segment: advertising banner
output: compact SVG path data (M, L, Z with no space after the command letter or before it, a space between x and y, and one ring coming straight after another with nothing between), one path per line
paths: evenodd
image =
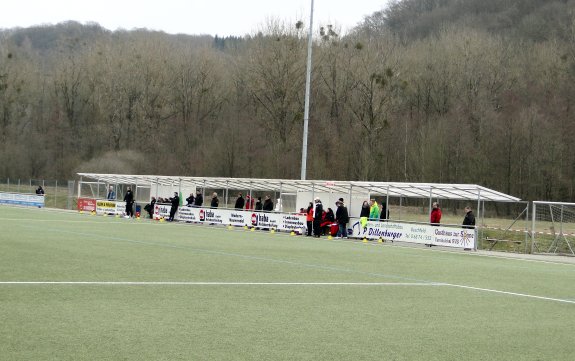
M122 201L96 200L96 214L102 214L124 215L126 207L126 203Z
M180 207L177 212L176 215L175 219L179 221L188 222L199 222L199 213L198 208L184 207ZM169 217L170 206L167 207L167 212L165 213L165 217Z
M351 230L350 237L358 238L377 239L381 238L387 241L397 241L415 243L458 248L475 248L475 230L456 227L438 226L424 225L394 222L384 222L368 221L366 228L362 230L359 220L351 224Z
M95 199L87 198L78 198L78 203L77 201L78 207L78 211L91 212L96 211L97 205L96 206L96 201Z
M169 214L171 206L168 204L155 204L154 207L154 213L153 218L157 220L161 218L163 218L167 219L169 216Z
M6 204L26 206L43 207L45 199L44 196L35 195L29 194L7 193L0 193L0 204Z
M305 215L295 214L273 213L226 209L199 208L189 207L179 207L175 217L176 220L186 222L199 222L211 224L231 225L240 227L244 226L269 229L273 228L282 231L289 231L302 232L306 227ZM158 204L154 208L154 219L168 218L171 207L170 205Z

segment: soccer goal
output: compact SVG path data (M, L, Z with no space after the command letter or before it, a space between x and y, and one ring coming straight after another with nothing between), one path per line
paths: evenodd
M533 201L532 224L532 253L539 253L562 254L575 255L574 249L575 241L575 203L549 202Z

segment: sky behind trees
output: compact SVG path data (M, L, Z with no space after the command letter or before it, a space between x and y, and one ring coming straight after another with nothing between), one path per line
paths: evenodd
M54 24L71 20L83 23L95 22L110 30L123 29L146 28L152 30L159 30L172 34L181 33L193 35L206 34L224 36L241 36L257 32L262 25L270 18L276 18L292 22L309 19L311 0L221 0L217 1L195 0L104 0L87 2L74 0L8 0L3 2L0 14L0 28L25 27L44 24ZM314 23L318 25L337 24L344 33L362 21L363 17L382 9L389 0L361 0L350 3L345 1L315 0Z

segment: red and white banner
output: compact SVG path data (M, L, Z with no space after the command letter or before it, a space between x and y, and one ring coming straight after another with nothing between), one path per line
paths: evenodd
M97 203L95 199L87 198L78 198L77 205L78 203L78 211L80 211L91 212L96 211L97 206L96 203Z

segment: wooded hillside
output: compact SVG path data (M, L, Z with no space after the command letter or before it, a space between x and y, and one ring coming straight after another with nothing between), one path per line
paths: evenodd
M476 183L527 199L573 200L575 182L574 119L575 79L575 0L403 0L371 15L347 36L339 36L337 27L323 27L314 44L309 140L308 179ZM167 175L300 178L307 29L303 26L272 19L261 33L242 38L176 35L143 30L110 32L95 24L65 23L53 26L0 31L0 178L70 178L77 171L163 174Z

